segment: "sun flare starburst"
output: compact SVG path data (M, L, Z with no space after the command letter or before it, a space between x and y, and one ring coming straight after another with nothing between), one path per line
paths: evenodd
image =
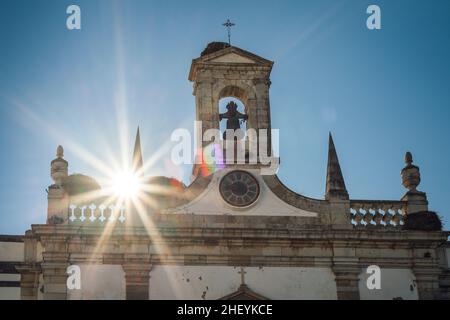
M142 184L141 180L138 175L134 172L130 171L123 171L116 173L112 180L112 188L116 196L120 198L128 199L132 199L136 198L141 190Z

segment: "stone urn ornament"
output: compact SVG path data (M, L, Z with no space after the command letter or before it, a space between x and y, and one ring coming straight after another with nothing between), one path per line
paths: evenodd
M403 186L409 190L409 192L417 192L417 188L419 185L421 181L420 174L420 168L412 164L413 162L413 158L411 152L407 151L405 155L405 162L406 166L401 170L402 182Z

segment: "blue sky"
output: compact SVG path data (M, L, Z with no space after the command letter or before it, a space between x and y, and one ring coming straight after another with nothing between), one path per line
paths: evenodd
M447 227L450 217L446 204L450 189L449 163L450 75L450 1L444 1L365 1L361 0L325 1L151 1L137 0L41 1L3 0L0 12L0 200L0 233L21 234L33 224L44 223L46 218L46 187L51 184L49 168L58 144L65 146L70 171L98 177L100 171L78 151L83 148L108 165L114 159L120 160L122 154L118 127L125 122L130 155L136 128L140 124L144 158L157 158L147 175L167 175L189 180L190 168L171 166L168 153L157 152L174 129L183 127L192 130L195 113L192 85L187 79L190 64L210 41L226 41L226 29L221 25L228 17L237 23L232 33L232 44L275 62L271 78L271 107L272 127L280 129L281 180L295 191L311 197L323 197L325 186L328 132L332 131L350 196L359 199L399 199L405 192L399 176L405 151L411 151L423 177L419 189L428 193L430 208L444 217ZM66 29L66 7L74 3L81 7L82 29L73 32ZM382 30L371 31L366 28L366 9L369 4L379 4L382 15Z

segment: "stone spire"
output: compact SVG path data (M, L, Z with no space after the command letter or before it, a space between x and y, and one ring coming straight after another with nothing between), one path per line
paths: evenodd
M133 171L137 172L139 176L143 176L144 175L143 168L143 161L141 148L140 135L139 127L138 125L136 136L133 154Z
M347 191L342 173L331 133L330 132L329 137L328 164L327 165L326 193L325 197L326 200L335 199L348 200L349 196Z

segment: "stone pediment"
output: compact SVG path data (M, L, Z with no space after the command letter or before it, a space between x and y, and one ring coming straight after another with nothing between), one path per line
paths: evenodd
M219 63L247 63L254 64L257 62L256 61L245 56L237 54L238 53L232 52L215 58L208 61L208 62Z
M231 46L226 48L202 55L202 56L192 61L191 67L189 75L189 80L194 81L198 67L201 65L215 64L214 65L220 64L227 65L242 65L255 66L267 68L269 73L273 65L273 62L269 60L263 58L257 55L239 48Z
M260 195L256 201L244 209L234 207L226 203L220 191L220 183L223 177L237 168L226 168L210 175L208 180L201 184L192 195L188 197L189 186L186 191L185 201L180 201L179 206L163 209L162 213L172 214L205 215L221 215L244 216L263 216L270 217L275 215L279 217L302 217L305 221L310 223L319 217L320 209L308 200L300 196L298 201L292 200L297 198L296 195L288 197L292 201L287 201L277 194L279 190L284 195L288 191L279 184L273 187L274 182L270 180L266 181L257 168L244 170L253 175L257 181L260 189ZM305 203L299 203L303 199ZM271 189L275 189L276 193Z
M257 55L242 49L235 47L231 46L205 55L199 58L194 60L194 62L215 63L246 63L264 65L268 66L272 66L273 62L263 58Z
M238 290L219 299L217 300L269 300L269 299L255 292L248 288L248 286L242 283Z

